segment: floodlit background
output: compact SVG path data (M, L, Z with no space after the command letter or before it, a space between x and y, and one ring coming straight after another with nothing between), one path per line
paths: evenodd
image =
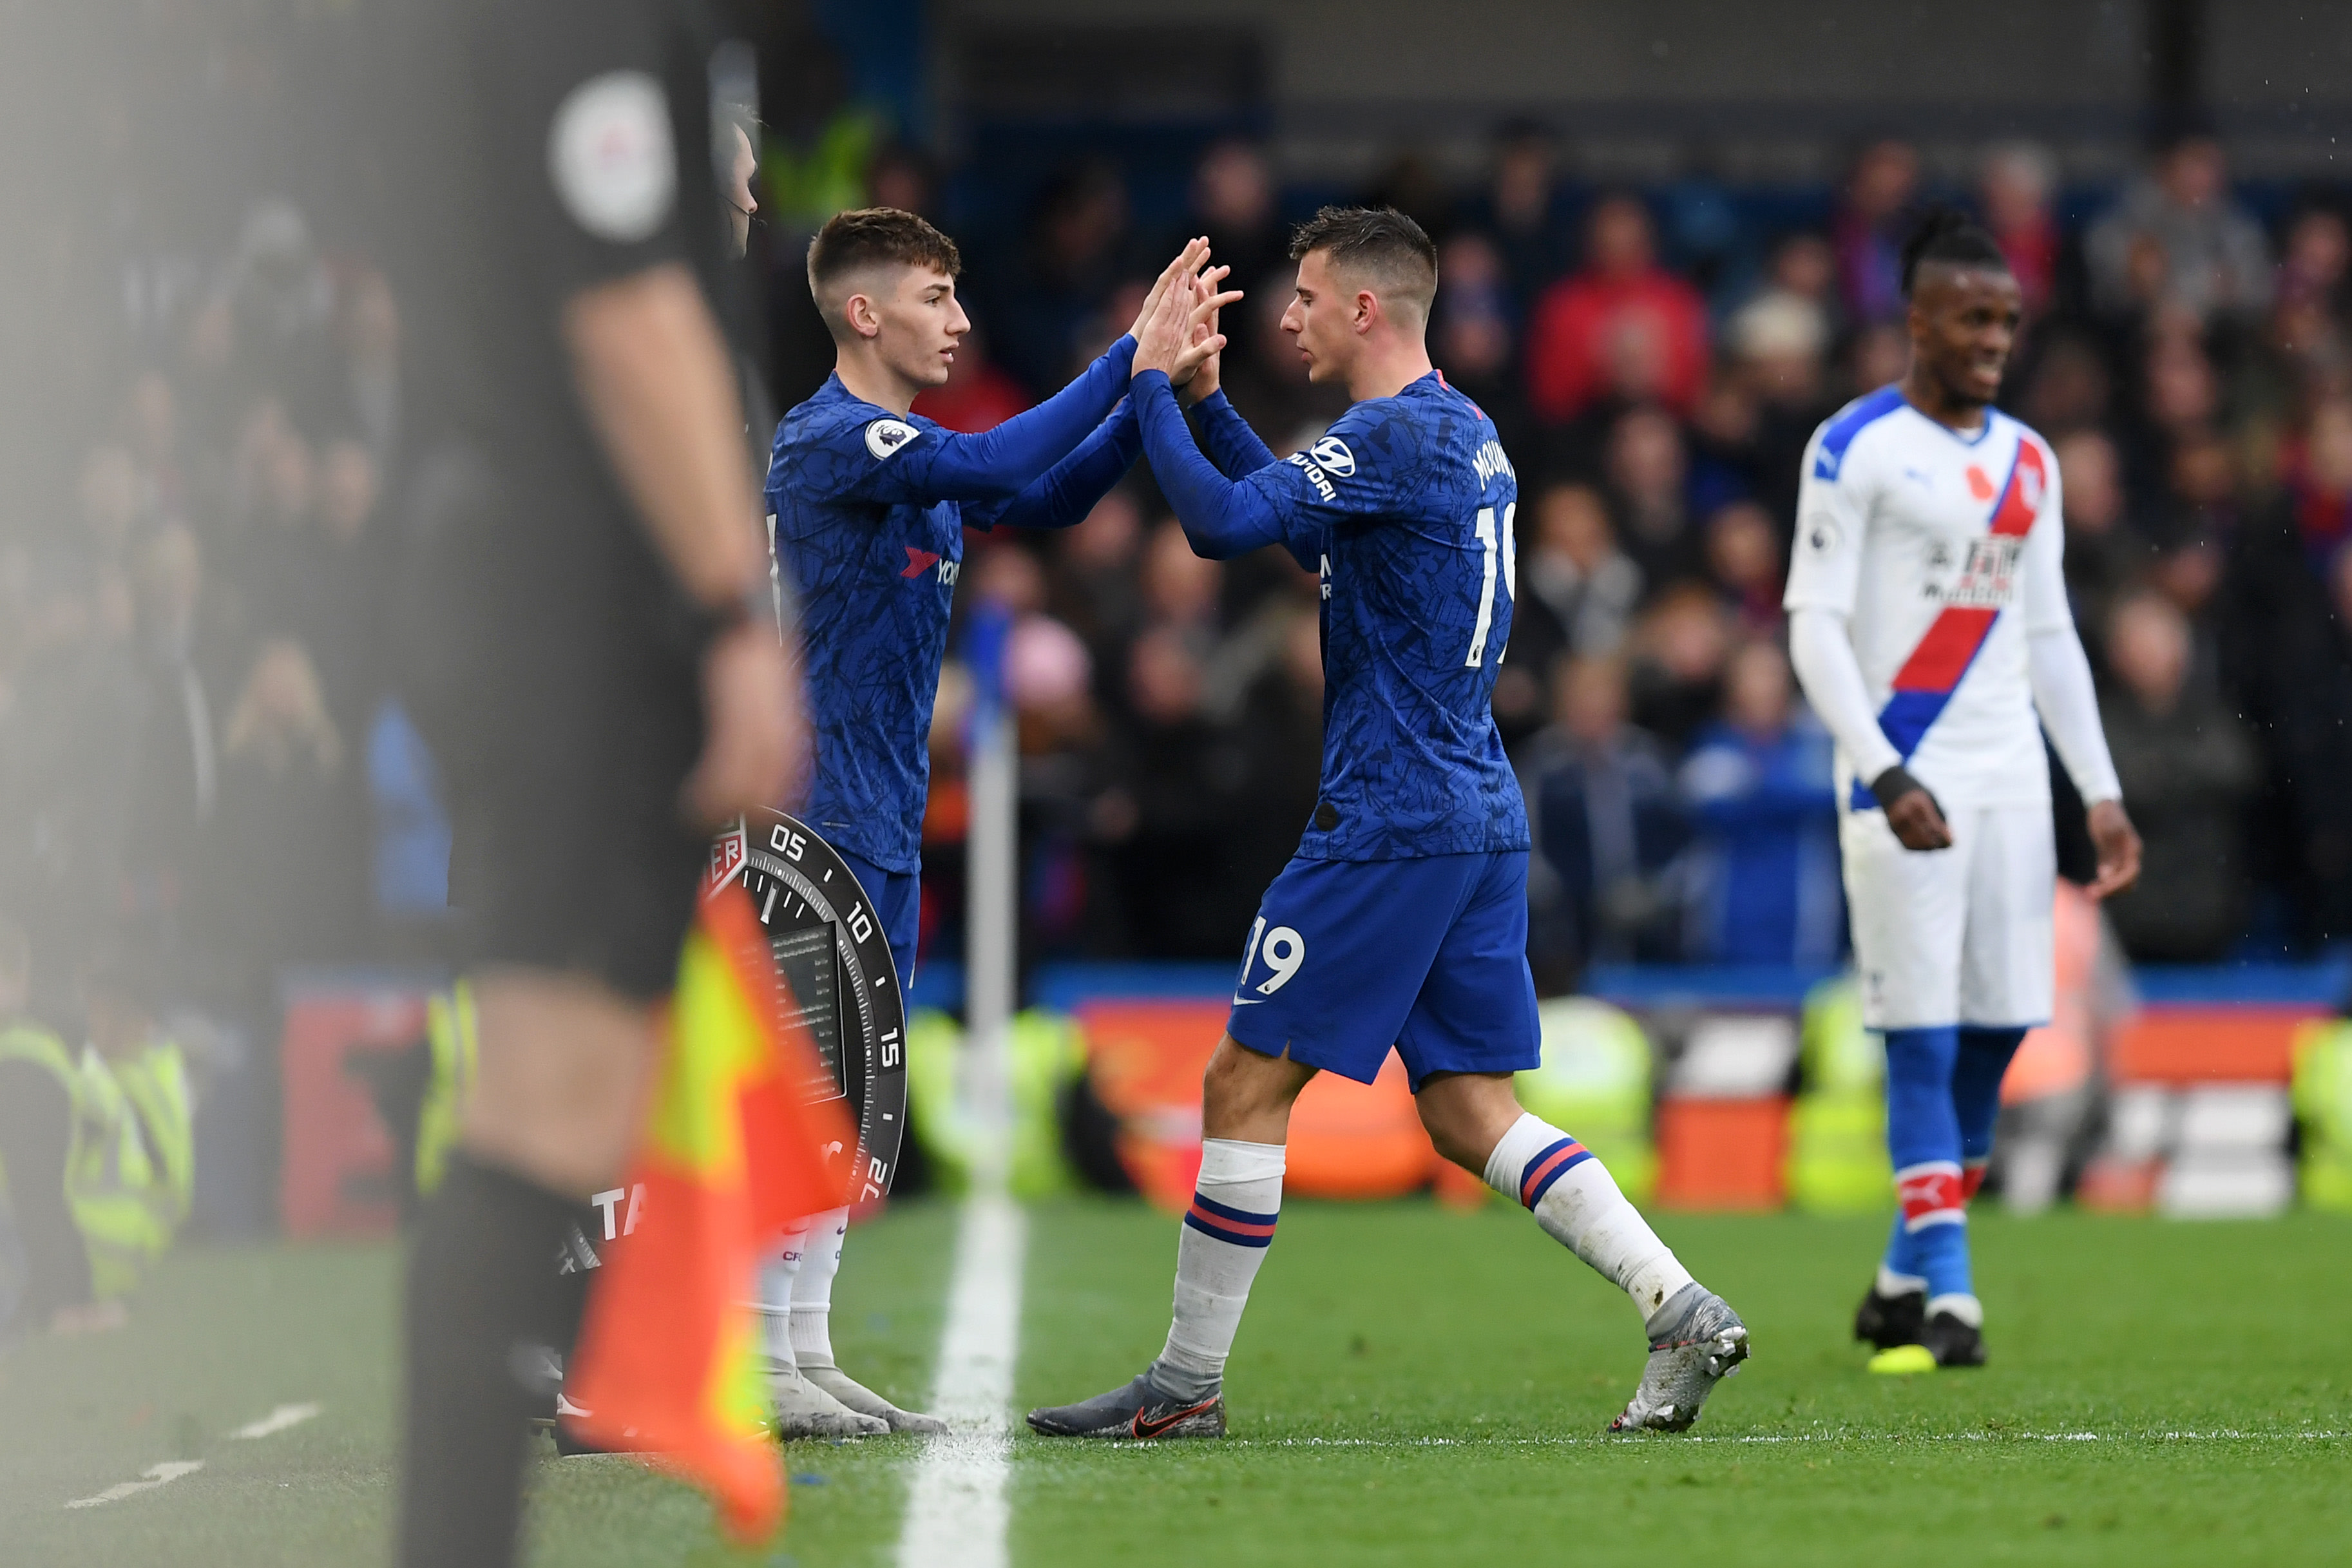
M1547 1066L1522 1090L1665 1207L1879 1215L1887 1205L1876 1052L1839 979L1847 947L1825 737L1792 690L1779 607L1801 446L1822 416L1903 369L1895 247L1927 204L1969 207L2005 246L2032 314L2002 405L2053 439L2063 470L2068 578L2128 804L2148 843L2143 885L2103 912L2061 893L2061 1016L2021 1058L1995 1187L2011 1208L2244 1215L2352 1207L2352 1041L2333 1021L2352 972L2352 33L2338 7L2288 0L1983 0L1968 5L1196 0L730 0L765 119L756 339L778 410L809 395L831 365L800 267L806 238L831 212L879 202L924 212L962 245L975 339L920 413L980 430L1051 393L1122 328L1164 256L1202 232L1247 290L1223 374L1234 402L1278 453L1306 445L1342 405L1305 382L1274 322L1286 297L1286 228L1327 201L1393 203L1442 246L1433 360L1496 420L1520 476L1516 626L1495 706L1538 828L1529 958L1547 997ZM11 19L0 49L0 908L30 933L31 1014L73 1042L91 1031L91 975L120 975L195 1074L193 1210L129 1331L207 1342L186 1311L243 1314L301 1258L356 1270L287 1287L380 1363L401 1181L398 1080L440 969L448 837L428 755L388 681L379 589L404 545L414 422L397 299L370 258L392 224L354 107L369 102L368 0L149 0ZM1314 805L1320 738L1315 585L1276 551L1222 565L1193 558L1144 467L1065 535L971 541L958 600L1008 607L1021 763L1017 1184L1034 1198L1090 1187L1189 1193L1197 1072L1258 897ZM932 743L911 1181L953 1188L972 1152L952 1099L962 984L967 675L950 663ZM1293 1174L1309 1193L1394 1197L1438 1179L1399 1083L1309 1093ZM40 1325L0 1328L0 1427L23 1443L81 1389L169 1379L90 1345L18 1420ZM1761 1220L1705 1221L1762 1259L1832 1258L1810 1312L1832 1329L1870 1247L1865 1217L1782 1244ZM139 1419L53 1477L60 1499L208 1443ZM881 1331L919 1395L935 1302ZM362 1379L362 1448L382 1487L383 1390ZM871 1277L922 1298L929 1233L901 1231L908 1266ZM2116 1264L2160 1292L2202 1243ZM2056 770L2061 858L2088 866L2080 812ZM881 1469L817 1509L887 1510ZM1153 1292L1165 1236L1137 1221ZM17 1280L0 1245L0 1323ZM274 1250L285 1235L359 1251Z

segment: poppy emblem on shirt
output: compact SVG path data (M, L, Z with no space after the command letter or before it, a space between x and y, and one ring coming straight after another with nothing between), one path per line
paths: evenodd
M908 564L900 574L902 578L914 579L931 568L940 561L941 555L938 552L925 551L911 545L903 546L908 558Z
M1979 501L1990 500L1995 493L1995 487L1984 469L1980 466L1970 465L1966 471L1966 479L1971 493Z

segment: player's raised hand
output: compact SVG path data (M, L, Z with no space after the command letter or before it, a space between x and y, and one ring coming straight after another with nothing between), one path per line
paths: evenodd
M1188 373L1171 376L1179 392L1180 402L1188 406L1195 405L1215 393L1221 383L1222 349L1208 355ZM1219 308L1212 305L1204 321L1198 319L1197 306L1216 293L1216 286L1230 274L1231 267L1218 266L1192 277L1188 283L1197 316L1192 330L1192 342L1197 344L1220 334Z
M1196 376L1202 364L1222 353L1227 339L1214 328L1221 309L1238 302L1243 297L1241 290L1213 291L1228 268L1212 268L1213 276L1197 279L1190 290L1171 290L1165 308L1180 312L1180 350L1168 368L1171 382L1180 385Z
M1138 344L1131 371L1137 376L1154 369L1174 377L1178 361L1188 351L1192 307L1192 290L1183 279L1178 279L1159 294L1149 315L1139 322L1136 335Z
M1188 242L1154 281L1140 307L1129 332L1140 344L1147 325L1161 300L1199 270L1208 258L1210 247L1206 237L1195 237Z
M2097 853L2097 875L2085 890L2094 900L2101 900L2131 888L2140 872L2143 845L2141 839L2118 800L2105 800L2093 805L2088 811L2088 827Z

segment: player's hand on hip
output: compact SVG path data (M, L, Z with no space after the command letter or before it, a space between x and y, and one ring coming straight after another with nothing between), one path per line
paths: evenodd
M2088 827L2097 853L2097 871L2095 879L2084 890L2096 900L2127 889L2136 882L2140 870L2144 844L2119 801L2111 799L2094 804L2088 810Z
M1933 851L1950 847L1955 838L1932 793L1906 769L1899 765L1888 768L1869 786L1884 811L1890 828L1906 850Z
M1129 333L1140 345L1147 326L1161 301L1170 292L1177 290L1181 281L1196 273L1209 255L1209 243L1205 237L1195 237L1188 242L1154 281L1142 302Z
M804 771L808 742L799 686L790 658L771 628L750 619L716 637L704 654L702 674L705 732L702 754L686 785L685 806L698 826L715 828L746 810L783 801Z

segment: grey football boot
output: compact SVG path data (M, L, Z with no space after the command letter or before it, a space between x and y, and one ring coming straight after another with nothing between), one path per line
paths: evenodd
M887 1422L888 1431L935 1434L947 1432L947 1423L933 1415L902 1409L862 1385L835 1366L801 1366L802 1378L853 1412Z
M851 1409L803 1376L794 1365L773 1357L762 1356L760 1363L772 1410L773 1434L779 1440L808 1437L844 1438L883 1435L891 1429L884 1419Z
M1147 1439L1224 1436L1226 1429L1223 1402L1219 1393L1194 1401L1168 1394L1151 1382L1148 1372L1122 1387L1082 1402L1057 1407L1043 1407L1029 1412L1026 1424L1042 1436Z
M1727 1303L1695 1282L1684 1288L1649 1321L1650 1352L1640 1384L1625 1408L1607 1427L1612 1434L1643 1430L1683 1431L1694 1425L1713 1388L1749 1356L1748 1331Z

